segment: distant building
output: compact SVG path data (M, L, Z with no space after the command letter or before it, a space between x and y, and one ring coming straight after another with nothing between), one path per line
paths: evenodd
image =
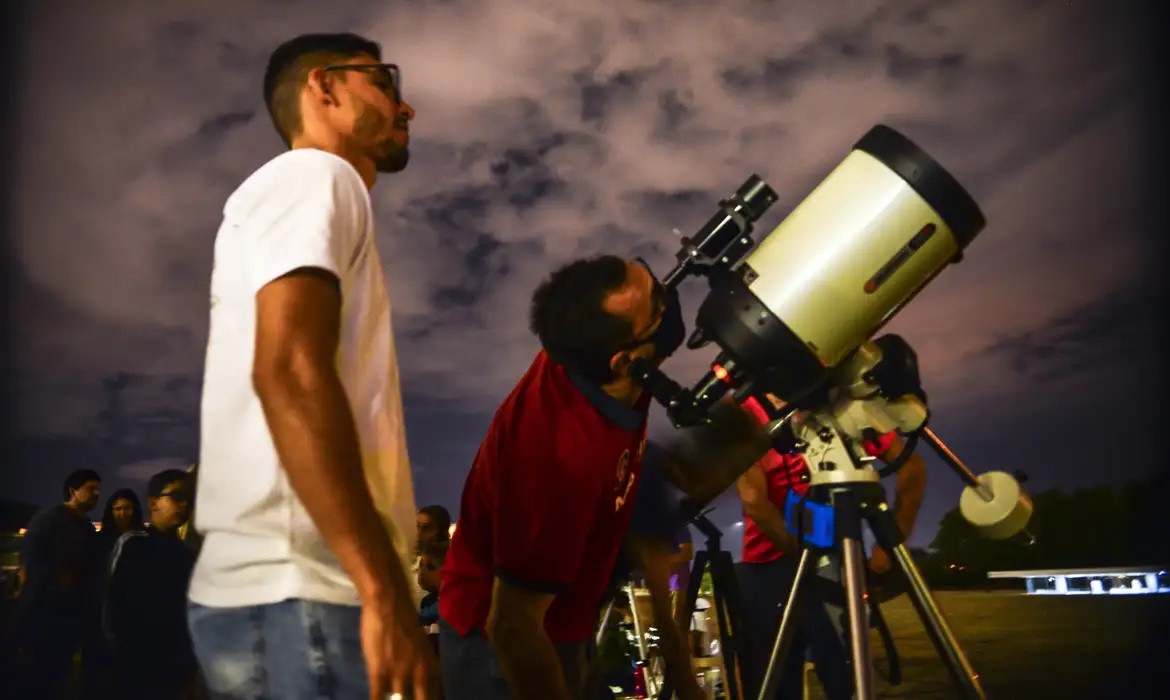
M1040 570L998 571L988 573L988 578L1003 579L1024 579L1028 594L1065 595L1101 595L1170 593L1170 580L1167 576L1166 567L1147 566L1143 567L1114 567Z

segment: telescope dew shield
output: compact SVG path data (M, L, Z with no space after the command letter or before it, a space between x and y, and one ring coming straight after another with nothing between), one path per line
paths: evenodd
M951 175L922 150L894 129L878 124L857 142L847 157L746 257L737 274L726 277L701 306L696 320L739 363L757 372L763 388L788 401L797 401L822 383L828 370L841 362L934 276L961 253L986 224L976 202Z

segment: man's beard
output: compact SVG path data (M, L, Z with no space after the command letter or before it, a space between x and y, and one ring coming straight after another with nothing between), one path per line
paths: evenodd
M369 154L374 163L376 171L380 173L396 173L406 168L410 157L409 148L398 144L390 136L380 141L375 141L377 134L385 133L386 118L363 102L360 102L354 126L354 136L362 142L371 143Z

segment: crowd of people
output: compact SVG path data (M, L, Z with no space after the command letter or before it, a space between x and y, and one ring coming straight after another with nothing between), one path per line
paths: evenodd
M101 478L81 471L65 481L64 502L39 514L29 528L23 606L25 675L31 688L49 689L79 647L94 673L90 687L118 687L118 697L172 698L195 692L211 698L369 698L401 700L595 700L611 693L595 637L603 611L632 577L647 588L666 678L679 699L706 697L691 669L690 607L685 595L689 542L686 511L666 478L668 456L646 436L650 397L630 370L638 361L657 367L681 346L686 331L677 293L661 284L646 261L605 254L573 261L553 271L533 293L527 321L541 348L496 412L466 475L454 523L441 507L416 510L390 304L376 240L370 192L379 176L407 168L413 108L404 100L400 67L383 61L380 45L354 34L309 34L292 38L272 52L263 80L264 103L287 150L262 165L229 196L215 241L202 402L199 474L161 472L146 490L150 525L138 526L134 494L118 494L109 502L110 534L95 539L85 514L97 504ZM758 687L798 543L779 516L788 490L803 488L801 456L772 453L738 480L745 511L745 553L740 572L746 625L742 673L749 694ZM793 660L811 653L830 698L848 698L849 660L837 619L828 604L804 617ZM901 468L894 509L907 536L921 500L922 464L912 459ZM891 460L901 447L892 433L866 445L872 455ZM802 673L786 673L780 697L801 697ZM875 574L890 568L889 555L876 548L868 561ZM100 593L88 593L83 568L104 573ZM197 546L177 535L193 512Z
M99 504L102 477L93 470L71 472L62 484L62 500L38 511L28 523L21 548L14 617L16 632L6 681L13 697L56 698L70 688L77 697L181 697L193 687L197 677L184 617L187 582L197 554L198 539L187 527L192 511L192 470L166 469L151 476L146 487L146 509L133 490L117 490L107 500L97 529L89 515Z
M196 700L206 697L188 633L185 611L188 583L200 545L199 535L190 526L196 468L163 470L150 477L146 487L146 512L133 489L120 489L107 497L97 528L90 517L100 502L102 476L91 469L72 471L62 483L63 500L37 511L28 524L21 544L13 620L16 628L5 664L4 697L41 698L73 697L85 700L109 698L163 698ZM420 604L419 621L437 646L438 569L443 565L451 527L451 514L441 505L429 505L417 511L414 580Z

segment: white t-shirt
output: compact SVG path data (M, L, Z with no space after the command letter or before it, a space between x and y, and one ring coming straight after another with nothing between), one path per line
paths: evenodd
M415 535L415 507L389 301L374 235L374 220L367 188L356 170L345 160L322 151L301 148L281 154L258 169L228 199L214 249L210 319L201 410L201 447L195 528L205 537L190 585L189 597L194 603L217 607L259 605L294 598L341 604L358 604L355 589L288 483L252 381L256 307L255 295L264 285L297 268L324 268L340 280L342 315L337 368L355 418L367 483L407 572L411 567Z

